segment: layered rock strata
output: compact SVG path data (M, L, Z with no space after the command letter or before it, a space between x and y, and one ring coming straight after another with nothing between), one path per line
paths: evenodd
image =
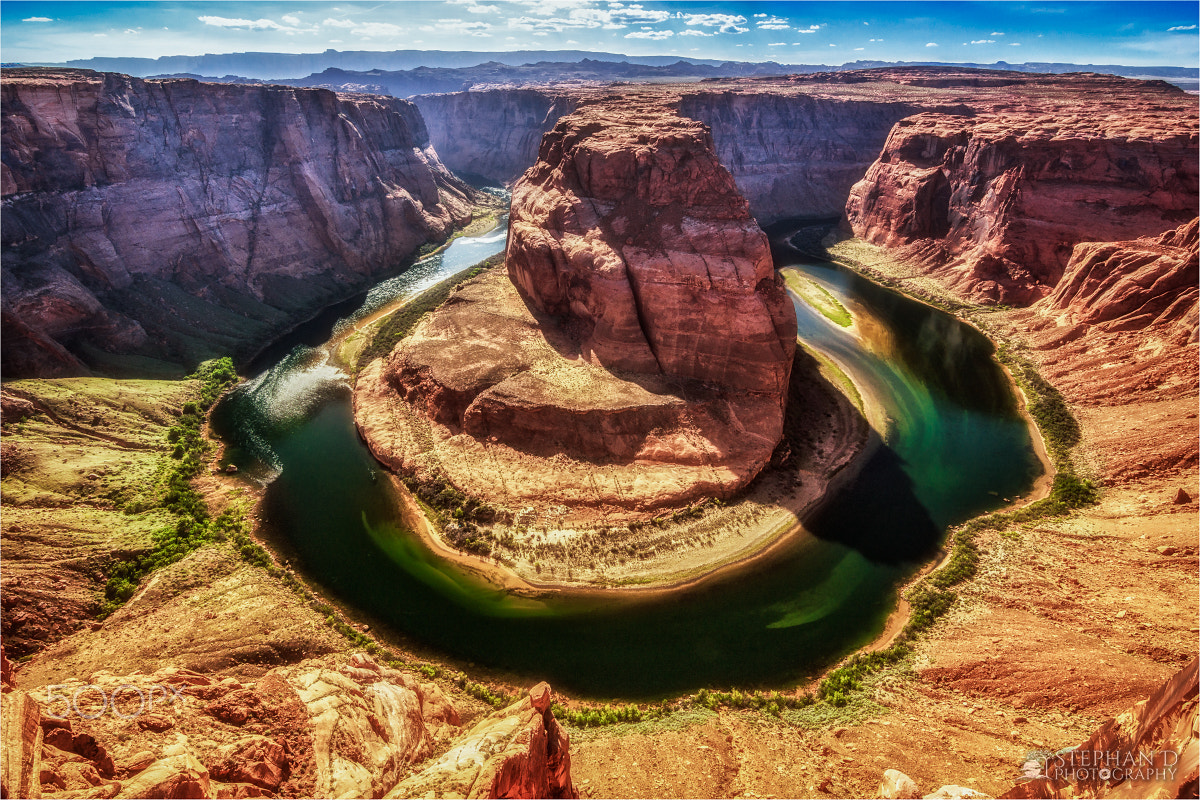
M1195 216L1198 188L1198 142L1193 110L1166 107L1151 117L1118 113L1101 117L1080 111L1043 114L1024 111L982 114L973 118L923 113L897 123L878 158L850 193L845 213L856 236L891 249L902 258L939 274L946 285L970 300L1027 304L1051 293L1070 261L1075 244L1085 241L1121 241L1164 232Z
M1198 218L1158 236L1120 242L1089 242L1076 245L1062 278L1053 292L1038 308L1041 312L1070 328L1069 336L1083 334L1090 325L1105 333L1153 329L1175 345L1195 344L1200 338L1200 263L1198 259Z
M637 513L737 491L766 465L782 433L783 413L796 331L794 314L770 260L766 238L753 222L729 175L716 161L705 126L664 112L649 123L631 123L624 110L602 105L564 118L544 140L539 162L514 189L505 273L492 272L462 287L387 357L370 365L359 378L355 394L356 421L371 450L389 467L426 479L443 479L470 495L507 508L564 505L581 513Z
M679 100L679 113L710 125L721 164L729 168L742 194L749 200L751 212L762 226L790 217L841 217L849 191L874 161L895 122L924 109L917 97L908 102L879 99L816 97L805 94L761 93L738 91L685 93Z
M539 89L494 89L477 91L419 95L411 98L426 122L430 139L443 163L457 174L499 184L507 184L514 181L536 162L542 136L554 127L559 118L574 111L578 102L576 97L566 93Z
M135 362L104 356L136 354L187 365L210 355L246 355L322 305L343 298L470 217L469 191L441 166L416 107L402 100L285 87L205 84L189 80L145 81L122 75L75 70L7 69L3 89L3 153L0 180L3 194L4 368L6 376L84 373L84 362L128 371Z
M158 798L337 797L412 796L399 790L418 781L424 791L453 795L465 784L476 797L573 797L568 737L549 710L551 688L540 683L518 704L492 715L464 734L459 712L436 684L418 682L409 674L381 666L361 652L348 658L332 657L273 669L252 681L165 667L151 674L114 675L101 670L85 681L71 680L48 687L5 686L4 707L2 785L6 798L40 796ZM451 755L403 782L414 766L452 744Z
M507 708L496 711L472 727L440 759L398 784L386 797L395 798L442 796L511 798L575 798L579 797L571 778L570 738L551 712L552 691L544 681L532 688L527 695Z

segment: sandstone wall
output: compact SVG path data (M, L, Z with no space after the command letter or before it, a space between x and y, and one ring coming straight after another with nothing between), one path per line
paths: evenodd
M559 118L575 110L577 98L565 93L533 89L499 89L493 90L421 95L411 98L427 123L430 140L445 165L456 173L502 184L513 182L536 161L542 136L553 127Z
M1075 245L1083 241L1124 241L1172 229L1195 216L1198 190L1198 140L1193 110L1178 104L1148 116L1133 113L1104 115L1062 111L1053 115L1022 111L965 117L936 114L919 114L897 123L877 160L851 192L845 211L855 234L875 244L897 249L900 256L940 272L946 283L970 299L1025 304L1049 294L1064 272Z
M710 125L719 161L730 171L738 187L750 204L750 211L761 225L792 217L841 217L851 188L874 162L894 123L922 109L910 102L830 99L810 96L727 91L683 94L678 105L680 114Z
M439 162L418 111L408 101L284 87L205 84L187 80L145 81L118 74L33 69L6 71L3 89L3 149L0 182L3 194L4 368L6 375L83 372L80 356L95 350L144 354L183 364L217 354L246 355L322 305L344 297L470 217L468 191Z

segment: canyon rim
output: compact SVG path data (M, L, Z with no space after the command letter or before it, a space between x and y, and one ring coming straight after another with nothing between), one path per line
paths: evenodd
M181 3L177 19L150 5L131 28L106 4L5 3L0 74L2 237L0 608L0 778L4 797L1196 797L1200 451L1200 135L1195 3L1137 5L766 3L760 5L582 1L566 8L503 3L305 4L297 10Z

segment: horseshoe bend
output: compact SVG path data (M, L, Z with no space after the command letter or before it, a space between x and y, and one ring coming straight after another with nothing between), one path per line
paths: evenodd
M1200 139L1196 97L1162 81L939 66L853 69L734 78L633 65L584 60L551 82L504 84L505 64L482 64L473 89L401 99L378 95L389 82L462 81L460 73L329 70L289 84L122 76L61 67L4 69L3 102L3 697L3 796L714 796L931 797L1195 796L1197 523ZM1155 763L1154 776L1089 773L1070 753Z

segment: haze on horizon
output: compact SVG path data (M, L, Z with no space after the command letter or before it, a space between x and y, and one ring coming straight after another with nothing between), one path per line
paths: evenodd
M837 65L858 60L976 62L1056 62L1196 67L1200 59L1200 6L1195 2L826 2L735 2L580 0L420 0L364 3L327 1L257 2L51 2L7 0L0 7L0 48L5 62L50 63L94 57L147 57L242 52L316 53L326 50L577 50L744 61Z

